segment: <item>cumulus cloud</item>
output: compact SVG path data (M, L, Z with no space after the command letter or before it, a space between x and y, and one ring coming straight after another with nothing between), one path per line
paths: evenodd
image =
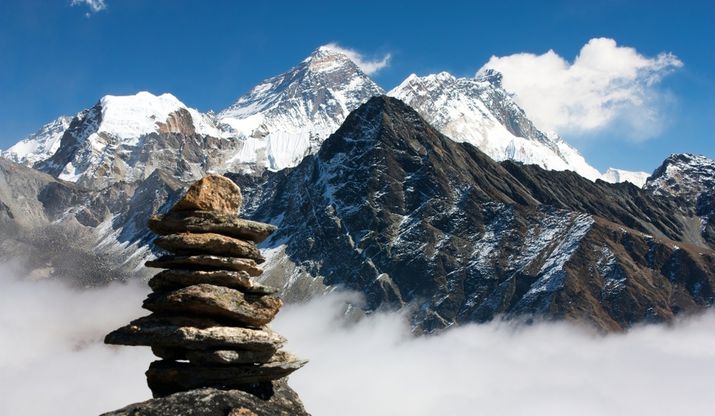
M436 336L414 338L401 313L378 313L357 321L346 312L346 302L356 303L355 294L335 293L300 305L289 305L282 310L273 326L289 339L288 349L311 361L289 379L313 415L465 415L470 414L527 415L682 414L709 414L714 405L715 374L715 314L709 314L668 327L650 326L636 329L625 335L600 336L566 324L542 324L518 328L502 323L462 326ZM148 347L110 347L102 344L103 334L145 313L139 306L148 289L139 283L79 291L55 281L24 281L6 267L0 267L0 387L0 415L94 415L150 398L144 374L152 358Z
M342 53L349 57L362 71L369 75L376 73L389 65L392 56L389 53L378 59L368 59L362 54L355 50L339 46L337 43L330 43L322 46L322 47L330 50Z
M674 70L683 66L682 62L672 53L662 53L654 57L646 57L633 48L618 45L615 40L607 38L594 38L584 45L573 62L569 62L552 50L540 55L529 53L522 53L501 57L493 56L479 71L493 69L503 73L503 87L514 94L517 101L538 126L564 134L586 134L616 127L634 140L644 140L658 135L668 122L664 111L670 99L669 94L658 87L662 79Z
M106 9L107 5L105 0L71 0L70 5L71 7L80 6L87 6L90 11L85 14L88 18L92 14Z

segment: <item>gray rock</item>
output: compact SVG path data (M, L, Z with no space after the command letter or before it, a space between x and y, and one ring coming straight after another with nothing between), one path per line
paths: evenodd
M222 326L213 320L178 317L158 317L152 315L134 320L129 324L114 331L106 336L104 342L108 344L123 345L131 345L156 346L189 349L234 349L269 352L274 353L286 342L285 338L266 327L256 329Z
M161 291L172 290L202 283L226 287L254 294L273 294L277 292L277 289L265 286L252 280L247 272L243 271L236 271L216 270L212 271L190 270L165 270L154 276L148 283L153 291Z
M130 405L121 409L107 413L101 416L173 416L177 415L188 416L224 416L228 415L257 416L309 416L298 396L287 384L284 379L272 383L273 393L269 399L263 399L255 395L239 390L220 390L212 388L200 389L177 393L164 397Z
M248 240L259 243L265 240L270 234L276 230L275 226L268 224L238 218L237 216L208 211L189 211L187 212L171 212L167 214L152 216L148 223L150 229L160 235L165 235L184 232L203 233L215 233L229 236L244 240Z
M151 293L143 303L143 308L156 312L174 314L189 314L200 316L221 318L239 324L259 327L271 321L282 305L282 301L278 297L267 295L262 296L245 294L235 289L207 284L198 284L168 292Z
M227 257L208 255L178 256L168 255L170 256L163 256L155 260L150 260L145 263L146 267L177 269L206 269L210 270L219 269L238 271L245 271L251 276L259 276L262 272L261 268L257 266L256 260L231 257Z
M155 244L161 248L177 254L206 254L220 256L226 256L247 258L252 259L261 264L265 260L253 242L240 240L235 238L213 233L203 233L199 234L191 233L180 233L161 236L155 240Z

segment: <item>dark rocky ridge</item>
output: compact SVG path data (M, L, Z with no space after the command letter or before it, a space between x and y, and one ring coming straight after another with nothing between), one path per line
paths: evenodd
M604 330L620 330L637 322L669 320L678 312L691 312L713 304L714 252L682 232L688 219L673 203L626 184L610 185L599 181L594 183L569 172L552 172L508 162L500 165L469 144L455 143L433 129L416 112L398 100L377 96L351 114L315 156L308 156L296 169L264 175L260 181L244 176L232 177L243 186L249 183L247 212L255 219L276 224L281 229L263 246L269 248L285 244L285 253L296 266L298 275L323 277L324 284L342 286L365 293L368 309L417 305L413 323L428 331L463 322L488 320L500 315L562 317L589 322Z

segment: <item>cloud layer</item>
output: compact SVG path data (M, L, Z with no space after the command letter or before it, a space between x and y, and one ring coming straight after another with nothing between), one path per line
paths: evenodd
M379 314L352 325L341 316L344 295L333 295L298 306L289 306L282 311L274 327L289 339L289 349L311 361L292 376L290 383L299 393L312 415L471 415L610 415L645 414L652 415L705 414L715 407L715 398L711 393L715 387L715 314L711 313L697 319L680 323L673 328L651 326L636 329L626 335L599 336L567 324L540 324L525 328L516 328L504 323L462 326L438 336L413 338L400 314Z
M388 66L392 56L389 53L378 59L368 59L362 54L355 50L339 46L337 43L330 43L322 46L324 48L345 54L347 56L364 72L369 75L374 74Z
M273 326L289 339L288 349L311 361L289 379L313 415L443 415L492 414L507 415L708 414L715 406L715 330L715 313L680 323L672 328L654 326L639 328L627 334L601 337L566 324L541 324L519 329L502 323L462 326L438 336L412 338L403 316L397 313L376 314L357 322L345 318L345 301L355 302L354 295L335 293L305 304L286 306ZM18 280L7 268L0 267L0 387L0 415L94 415L150 398L143 373L153 359L147 347L109 347L100 343L105 333L146 312L138 308L148 289L143 284L113 285L100 289L79 291L55 282Z
M524 53L501 57L494 56L479 70L494 69L502 73L504 87L515 94L516 100L539 127L565 134L582 135L616 127L631 139L642 140L657 136L667 123L665 108L669 99L668 94L658 88L662 78L684 64L672 53L662 53L653 58L645 57L633 48L617 45L615 40L607 38L594 38L584 45L573 62L569 62L552 50L540 55Z

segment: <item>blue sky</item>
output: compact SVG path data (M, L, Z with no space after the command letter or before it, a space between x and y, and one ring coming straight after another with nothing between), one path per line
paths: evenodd
M93 104L104 94L132 94L141 90L173 93L185 103L200 110L222 110L259 81L289 69L318 46L331 42L359 51L368 59L391 55L390 64L372 76L384 89L391 89L412 72L423 75L444 70L460 76L471 76L494 56L505 57L524 52L539 55L551 50L570 65L590 39L603 37L615 40L619 46L632 47L641 58L655 61L660 53L671 53L683 66L666 68L656 82L631 84L631 91L648 90L639 98L647 101L644 105L615 110L622 115L591 129L565 128L559 131L601 171L610 166L651 171L670 153L690 151L715 158L715 140L711 128L715 113L715 8L710 1L624 1L576 2L571 1L405 2L368 1L352 2L260 2L157 0L104 0L105 10L93 10L86 3L71 7L71 0L3 0L0 4L0 148L4 148L61 114L72 114ZM629 126L628 120L643 120L638 127Z

